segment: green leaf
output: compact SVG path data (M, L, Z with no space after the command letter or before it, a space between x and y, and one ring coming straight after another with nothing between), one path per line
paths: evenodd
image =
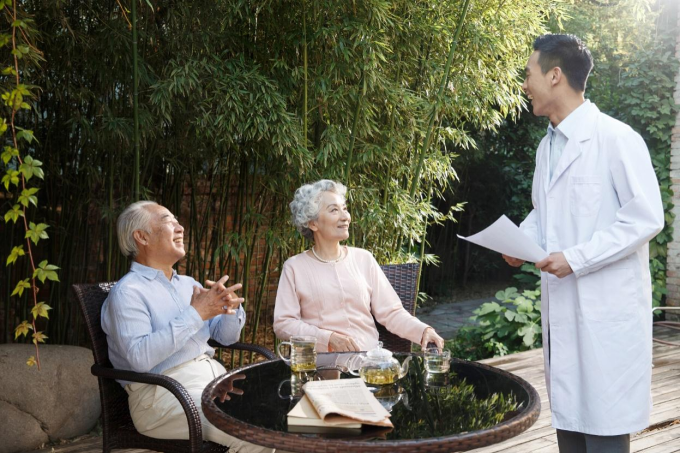
M51 307L44 302L40 302L34 306L31 311L32 315L33 315L34 319L38 319L38 317L43 317L49 319L48 311L52 309L52 307Z
M490 313L499 311L501 309L500 305L496 302L488 302L483 304L482 304L480 308L473 312L479 316L481 316Z
M0 156L1 157L4 164L7 165L11 159L15 156L19 156L19 150L13 147L9 146L4 146L4 150Z
M29 130L23 129L16 133L17 140L22 139L28 142L29 144L34 141L38 142L34 135L33 131Z
M15 263L18 258L25 255L25 253L23 249L23 245L19 245L21 246L15 246L10 253L10 254L7 259L6 264L7 266L11 264Z
M50 227L49 225L42 223L37 224L37 225L30 221L29 226L29 230L25 234L25 238L29 238L32 241L37 245L38 241L41 239L47 239L50 237L45 230Z
M54 265L48 264L47 260L43 260L38 266L35 270L33 274L33 278L38 278L43 284L47 278L52 281L59 281L58 276L56 270L61 268Z
M26 180L30 180L34 176L44 180L44 172L40 167L42 166L42 162L36 159L33 159L32 156L26 156L23 163L20 165L19 170L23 173Z
M505 313L505 318L509 321L513 321L516 315L516 313L510 310L507 310Z
M533 311L533 305L532 301L524 299L518 304L517 311L523 313L529 313Z
M18 282L15 288L11 294L11 296L14 296L18 294L20 297L23 295L23 291L26 289L30 289L31 285L29 280L28 278Z
M24 335L24 336L28 334L30 330L34 330L33 329L32 325L27 322L29 321L23 321L22 323L18 325L15 329L15 341L20 335Z
M29 189L24 189L18 199L19 203L23 205L24 207L28 207L29 203L31 203L37 207L37 197L33 195L40 190L37 188L27 188Z
M2 183L8 191L9 189L10 184L17 185L19 184L19 178L20 172L15 170L8 169L2 179Z
M12 220L15 224L19 217L23 217L24 213L20 205L16 204L12 207L12 208L5 213L4 219L6 223L10 220Z
M37 343L44 343L48 336L44 335L42 331L37 331L39 332L36 332L32 335L33 339L33 343L37 345Z

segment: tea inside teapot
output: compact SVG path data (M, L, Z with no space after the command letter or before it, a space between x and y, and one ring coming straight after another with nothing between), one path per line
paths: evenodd
M405 375L408 370L408 363L410 357L406 359L403 365L399 364L398 360L393 357L392 352L386 349L382 348L382 342L379 342L377 347L367 352L361 363L358 374L366 384L383 386L393 384ZM357 375L353 371L352 374Z

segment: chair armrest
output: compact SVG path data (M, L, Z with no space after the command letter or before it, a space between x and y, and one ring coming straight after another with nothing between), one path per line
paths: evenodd
M209 345L214 348L225 348L255 352L263 356L269 360L276 358L276 355L270 350L268 348L250 343L246 343L238 342L225 346L214 340L210 339L208 342Z
M180 403L186 415L189 427L191 447L191 451L200 451L202 447L203 441L201 419L199 411L194 401L185 388L179 382L172 378L160 374L148 373L141 373L129 370L121 370L103 366L95 363L91 368L91 373L95 376L102 378L128 381L156 385L163 387L175 396Z

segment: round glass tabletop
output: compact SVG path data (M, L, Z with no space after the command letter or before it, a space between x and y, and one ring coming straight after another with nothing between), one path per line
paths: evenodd
M406 375L393 384L379 386L367 384L381 404L390 411L394 429L365 426L359 430L289 427L287 423L287 414L299 399L299 377L291 374L290 368L280 360L257 363L228 373L215 379L203 392L202 405L206 417L215 425L231 435L256 444L292 451L306 452L327 451L331 448L345 448L354 452L403 452L463 451L495 443L517 435L532 425L540 414L540 400L534 388L521 378L501 370L474 362L452 359L450 371L443 373L429 373L423 369L422 355L413 354ZM317 364L320 369L316 378L355 378L351 374L335 370L345 371L357 363L356 354L319 354ZM230 393L230 399L222 403L215 399L224 389L232 386L241 390L241 395ZM396 358L403 363L409 354L395 354Z

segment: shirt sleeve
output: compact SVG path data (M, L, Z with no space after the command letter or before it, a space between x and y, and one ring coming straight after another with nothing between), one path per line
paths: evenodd
M611 179L619 199L620 207L617 212L615 222L607 228L595 232L590 240L567 249L562 252L577 277L596 271L627 256L646 243L662 230L664 223L664 212L659 187L646 145L640 135L631 130L626 134L618 134L609 145L609 161Z
M209 320L210 334L211 338L226 346L239 341L241 331L245 323L246 315L241 305L239 306L237 312L234 314L225 314L217 316Z
M123 288L114 289L109 296L102 313L102 325L108 337L109 347L115 351L117 356L127 363L131 370L138 372L147 372L174 353L181 349L191 337L203 327L204 322L192 306L182 311L179 315L171 320L164 328L153 331L150 314L142 297L134 291L128 291Z
M419 320L404 309L402 302L382 270L373 256L371 255L370 269L369 274L371 289L371 311L376 320L381 324L389 331L416 344L420 344L425 329L429 327L428 325Z
M317 350L322 351L328 350L329 341L333 331L323 329L305 322L301 318L300 299L296 291L294 268L285 262L280 279L275 302L273 328L276 335L279 339L285 340L289 340L291 336L298 335L313 336L317 338Z

